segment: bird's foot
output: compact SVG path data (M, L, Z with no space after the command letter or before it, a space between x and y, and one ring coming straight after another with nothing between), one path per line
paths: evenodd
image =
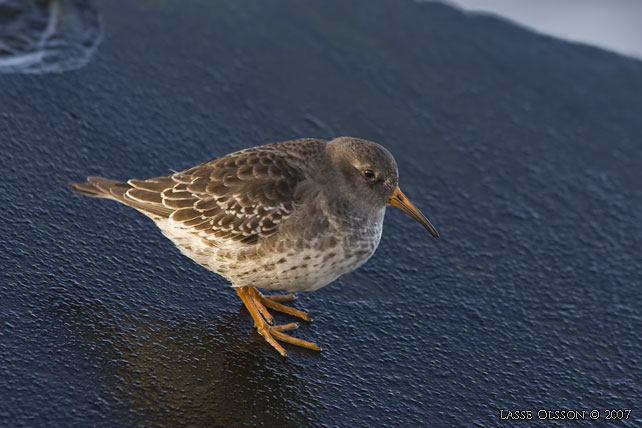
M321 347L317 344L287 335L282 332L299 327L298 323L291 323L283 325L273 325L274 321L266 306L278 311L282 312L310 321L311 317L306 313L278 303L277 300L291 300L295 297L291 294L282 296L264 296L254 287L240 287L235 289L254 320L254 324L258 331L266 340L271 345L283 356L287 356L286 350L276 341L285 342L310 349L320 351Z

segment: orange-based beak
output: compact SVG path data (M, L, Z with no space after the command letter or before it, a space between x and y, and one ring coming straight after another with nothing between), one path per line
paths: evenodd
M402 192L398 186L389 199L389 204L401 210L423 225L436 239L440 236L434 227L430 222L412 203Z

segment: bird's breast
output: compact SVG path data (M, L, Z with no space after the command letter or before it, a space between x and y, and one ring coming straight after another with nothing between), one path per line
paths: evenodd
M380 218L372 218L368 221L354 223L348 226L344 225L337 229L332 227L318 231L311 239L304 240L300 237L287 242L280 242L282 251L267 251L256 267L252 267L253 274L230 279L235 286L253 285L267 289L294 291L314 291L334 281L340 276L356 269L366 262L374 253L381 239L383 218Z
M324 239L320 238L310 241L308 246L292 246L288 251L270 253L252 263L247 263L247 269L234 269L229 278L234 286L241 286L252 285L271 290L304 291L312 291L320 288L332 282L342 275L358 268L370 258L376 249L381 235L371 234L368 239L356 239L338 240L337 245L330 247L324 245Z
M300 226L293 226L296 231L284 228L264 242L254 246L247 246L221 242L217 245L211 245L199 237L169 222L158 222L159 226L165 235L172 240L182 253L208 269L219 274L231 282L234 287L255 286L269 290L304 291L314 291L332 282L340 276L358 268L370 258L378 246L382 232L383 215L357 221L352 221L348 224L335 222L334 218L322 223L328 227L317 227L313 233L301 233Z

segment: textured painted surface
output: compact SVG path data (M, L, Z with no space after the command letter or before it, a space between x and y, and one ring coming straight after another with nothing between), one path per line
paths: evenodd
M508 426L498 418L498 409L633 408L632 419L612 426L634 426L642 423L642 167L642 62L540 36L496 20L463 15L443 5L386 0L356 2L139 1L99 1L106 37L92 61L83 69L62 74L0 76L0 197L3 209L0 236L0 421L2 426L420 426ZM383 143L397 156L404 190L435 224L443 238L433 242L420 226L399 212L389 210L379 251L364 268L317 292L302 295L295 305L317 316L296 335L325 345L321 354L293 349L284 361L251 329L251 319L224 281L185 258L140 214L119 204L73 196L64 182L93 174L117 178L146 177L180 169L245 146L303 136L328 137L352 134ZM546 427L570 425L549 420ZM535 426L531 421L510 426Z

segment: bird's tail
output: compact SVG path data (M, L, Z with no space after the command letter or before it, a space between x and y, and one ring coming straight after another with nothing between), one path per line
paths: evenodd
M74 192L86 196L99 198L114 199L125 204L124 195L131 187L129 184L101 177L89 176L86 183L71 182L67 183L72 187Z
M140 189L135 187L135 183L141 180L130 180L134 185L127 183L101 177L89 176L86 183L81 183L73 182L67 183L72 187L74 192L86 196L99 198L112 199L136 209L148 216L155 219L159 218L168 218L174 210L163 205L160 192L149 191L145 188ZM171 182L170 178L160 176L159 180L163 180ZM153 179L149 182L153 184L159 184Z

